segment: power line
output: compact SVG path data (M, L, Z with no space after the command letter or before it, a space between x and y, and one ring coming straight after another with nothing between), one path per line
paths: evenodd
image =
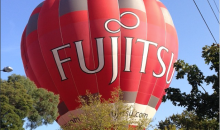
M216 44L217 42L214 37L211 31L204 18L197 5L195 1L196 0L193 0L195 5L196 5L197 9L199 12L201 16L207 27L215 42Z
M213 13L215 16L215 17L219 24L220 24L218 19L209 1L209 0L206 1L209 3L210 8L211 8Z
M217 9L219 12L220 13L219 9L215 1L216 0L213 0Z

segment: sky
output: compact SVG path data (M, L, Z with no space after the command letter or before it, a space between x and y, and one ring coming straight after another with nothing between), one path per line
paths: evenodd
M171 15L178 34L179 46L179 50L178 59L181 59L190 64L196 64L204 73L204 75L209 75L214 72L210 71L208 66L204 64L204 61L201 56L202 48L206 45L211 45L214 41L204 22L192 0L161 0L169 11ZM7 73L1 72L1 79L7 79L7 77L13 73L23 75L25 75L21 58L20 49L20 44L22 32L26 25L28 21L30 15L33 10L42 0L1 0L1 65L1 69L6 66L10 66L14 69L13 72ZM209 27L218 43L219 43L219 24L216 19L207 1L208 0L195 0L203 15ZM153 124L158 124L158 121L163 120L173 114L180 113L184 110L184 108L173 106L171 102L167 101L169 102L162 103L154 117L154 121ZM188 84L187 80L175 80L175 74L170 86L172 87L179 88L183 91L188 92L190 91L190 87ZM60 128L58 124L55 121L52 125L42 126L35 130L56 130ZM219 5L219 0L209 0L218 18L219 12L215 6L214 1ZM210 92L211 92L210 86L206 86L205 89Z

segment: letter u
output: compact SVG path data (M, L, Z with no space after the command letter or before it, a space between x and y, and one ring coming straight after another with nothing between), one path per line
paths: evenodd
M83 51L82 45L82 41L73 42L75 43L75 44L78 58L80 67L81 68L83 72L90 74L96 73L100 71L101 71L104 66L104 58L103 43L103 38L97 38L96 40L98 52L98 58L99 62L97 63L99 63L98 67L94 70L90 70L86 67L85 62Z

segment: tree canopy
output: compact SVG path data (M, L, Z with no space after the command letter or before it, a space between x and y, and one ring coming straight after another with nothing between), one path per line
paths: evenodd
M53 123L56 118L58 115L58 111L57 106L59 102L59 96L42 88L37 88L35 84L27 78L24 76L16 75L14 74L10 76L9 75L8 80L1 80L0 94L0 98L1 102L0 101L1 109L1 130L24 130L23 126L26 117L27 121L26 127L32 129L34 129L38 127L38 126L45 125Z
M209 69L215 73L206 77L200 69L199 69L197 65L190 65L182 60L178 60L174 65L177 72L176 79L183 79L186 75L188 83L191 88L190 93L183 92L178 88L173 88L171 87L166 89L167 94L163 98L163 102L169 100L176 106L181 106L187 108L182 114L178 114L171 116L163 121L159 122L159 128L163 130L167 125L167 129L171 130L171 126L175 126L184 130L208 129L212 130L213 129L218 129L219 115L219 44L213 44L210 46L206 46L202 48L202 58L204 58L205 64L209 65ZM208 93L206 90L207 87L210 87L213 91ZM193 124L194 125L190 125L190 123Z
M92 94L87 91L87 94L84 96L80 96L78 102L82 103L79 107L81 113L78 115L71 116L71 118L75 119L79 119L77 120L72 121L61 127L65 130L81 130L85 129L94 130L129 130L127 129L134 130L142 130L148 127L152 127L148 124L152 121L150 119L143 117L139 119L141 120L136 120L135 116L130 116L129 117L128 112L132 110L134 114L135 113L135 109L128 105L122 100L122 93L120 89L116 89L116 90L112 92L112 98L111 98L107 100L102 98L101 95L97 94ZM129 124L138 125L135 128L131 126L129 128Z
M215 71L213 75L205 76L204 75L202 71L196 66L198 65L190 65L182 60L178 60L174 65L175 68L177 72L176 79L183 79L186 74L190 87L191 85L191 89L190 93L186 94L185 92L181 92L179 88L173 88L171 87L166 89L167 94L163 97L163 101L170 100L176 107L176 105L185 107L187 111L195 111L196 115L200 118L208 117L209 118L216 118L219 122L219 44L214 44L212 45L203 47L202 56L204 59L206 64L210 65L210 70L211 70ZM205 88L203 85L203 83L212 87L213 92L211 93L206 92ZM198 88L202 88L202 91Z
M162 130L176 130L178 128L180 130L217 130L219 127L219 123L218 125L217 119L211 119L207 118L199 119L199 118L194 111L191 111L189 112L185 110L180 114L174 114L171 116L167 118L163 121L160 121L158 127L158 128Z

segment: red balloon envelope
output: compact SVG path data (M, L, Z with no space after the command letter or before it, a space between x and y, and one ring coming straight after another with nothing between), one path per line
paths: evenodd
M114 88L120 86L124 94L124 99L137 110L137 113L127 113L138 118L142 116L153 118L161 102L161 98L165 94L164 89L169 87L174 72L173 63L177 60L178 50L178 43L177 34L171 17L167 9L160 1L152 0L46 0L35 8L30 18L22 36L21 49L21 53L26 75L35 82L38 87L42 87L48 90L60 95L60 102L58 106L59 114L57 121L62 126L70 120L69 114L78 114L76 108L80 105L75 101L79 95L85 95L86 90L90 90L93 94L99 93L105 98L109 98Z

